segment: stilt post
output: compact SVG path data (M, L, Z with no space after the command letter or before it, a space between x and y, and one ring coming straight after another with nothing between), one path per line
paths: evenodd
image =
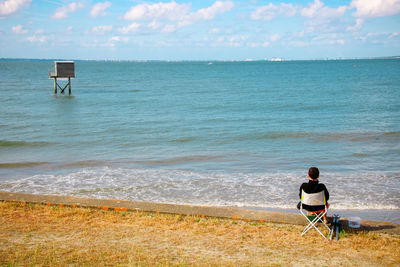
M68 81L69 91L69 95L71 95L71 81L70 77L68 77Z

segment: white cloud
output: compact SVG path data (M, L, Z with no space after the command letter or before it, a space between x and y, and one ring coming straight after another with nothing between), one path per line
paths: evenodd
M35 34L44 34L44 30L43 29L39 29L35 31Z
M142 4L134 6L124 15L124 19L129 20L166 20L175 21L180 20L188 14L190 10L190 4L178 4L173 1L169 3L164 3L162 2L154 4Z
M122 34L127 34L131 33L136 32L139 30L140 26L141 25L137 23L133 23L129 25L130 26L119 28L118 31Z
M399 32L394 32L387 38L390 39L394 38L398 36L399 36Z
M280 39L282 37L278 34L272 34L274 35L270 36L269 40L270 38L270 41L274 42Z
M113 49L115 46L115 42L111 41L105 42L101 42L97 40L94 40L92 43L84 44L84 46L89 47L107 47Z
M111 25L99 25L101 26L96 26L92 28L92 32L96 34L103 34L112 30L113 28L113 26Z
M213 28L209 30L209 33L213 34L217 34L221 32L222 31L218 28Z
M109 40L109 42L128 42L129 40L129 38L128 37L112 36Z
M336 44L344 45L345 43L346 42L342 39L338 39L340 40L331 40L330 39L329 44L333 45Z
M315 16L316 13L317 15L318 10L322 9L323 5L322 1L316 0L312 3L308 4L308 7L304 8L301 10L301 14L302 16L311 17Z
M346 11L350 8L346 6L341 6L337 8L331 8L324 5L324 3L319 0L314 0L314 2L309 3L306 7L285 3L276 4L270 3L267 5L259 7L253 12L251 13L250 18L253 20L259 20L268 21L273 19L278 16L283 16L288 17L295 16L299 12L301 16L320 21L332 21L332 20L343 16Z
M356 24L353 26L351 26L347 27L347 30L350 31L356 31L360 29L361 29L361 28L364 23L364 19L357 18L356 20Z
M347 40L343 39L344 37L343 33L321 33L316 35L310 40L308 40L310 45L322 46L329 45L343 45L347 42L345 41Z
M32 43L43 43L47 41L47 37L43 35L38 36L36 35L32 35L34 36L27 37L27 40Z
M0 4L0 16L3 16L10 15L17 12L21 9L29 6L31 2L31 0L7 0L5 1L1 1Z
M17 34L24 34L28 33L28 30L23 28L23 26L21 25L17 25L12 27L12 31Z
M271 45L275 42L281 39L281 35L277 34L272 34L274 35L266 36L265 38L259 39L258 38L256 39L250 40L245 44L246 46L255 48L260 47L267 47ZM237 42L246 40L251 39L250 37L242 36L236 36L228 40L232 42L234 41Z
M110 41L114 41L119 42L121 40L120 36L114 36L110 38Z
M241 35L237 36L233 36L229 38L228 39L228 45L234 47L240 47L244 44L242 43L248 39L248 37L246 36Z
M270 44L270 42L266 41L262 43L262 47L268 47Z
M231 10L234 6L234 3L230 1L216 1L213 5L207 8L199 9L198 11L189 13L188 15L184 16L184 18L180 20L178 25L181 27L184 26L190 25L196 22L197 21L207 20L211 20L215 18L217 14L221 14Z
M214 19L217 15L228 11L232 9L234 5L234 3L230 1L217 1L209 7L201 9L195 12L191 12L191 4L185 3L179 4L174 1L166 3L161 2L154 4L142 4L134 6L124 15L124 19L129 20L153 21L148 26L151 28L161 28L161 25L157 24L158 21L171 21L178 22L178 26L180 27L192 24L197 21Z
M106 2L98 3L93 6L90 12L90 16L93 18L95 18L101 16L105 16L108 14L104 11L112 5L112 3L108 1Z
M176 29L176 27L174 25L168 24L167 25L166 24L162 30L163 33L170 33L175 31Z
M310 46L310 43L305 41L293 41L289 43L290 46L299 47L305 47Z
M198 10L194 15L194 16L198 18L195 19L204 20L211 20L215 18L217 14L222 13L229 11L234 7L234 3L230 1L224 1L226 2L220 1L216 1L212 6Z
M148 27L154 30L156 30L160 28L161 27L161 23L160 23L156 21L153 21L147 25Z
M338 25L341 25L343 23L337 23L337 21L343 17L345 13L349 8L348 6L342 6L335 8L331 8L326 6L319 0L314 0L314 2L308 4L308 6L301 9L301 15L309 19L304 23L307 27L306 32L334 32L338 30Z
M342 17L348 8L347 6L341 6L337 8L331 8L324 6L324 4L319 0L314 0L314 2L309 4L308 7L303 8L301 11L301 15L307 17L311 18L315 18L325 20L330 20L335 19L339 17Z
M68 17L68 13L74 12L79 9L83 8L84 6L82 3L78 2L73 2L69 4L69 5L58 8L56 10L52 17L54 19L63 19Z
M350 5L351 8L355 8L356 12L352 15L356 17L367 18L385 16L390 16L400 14L400 0L353 0Z
M257 42L250 42L246 44L248 46L253 48L262 47L267 47L271 44L267 41L261 43Z
M176 26L171 24L168 24L164 25L161 23L157 21L153 21L147 25L147 27L154 31L158 30L163 33L168 33L175 32L176 30Z
M257 42L254 42L248 41L248 36L242 35L235 35L231 36L215 36L217 37L214 42L213 45L214 46L222 46L241 47L245 45L255 47L256 43Z
M260 20L267 21L271 20L277 16L282 15L287 17L294 16L297 12L298 7L291 4L281 3L278 5L272 4L274 3L269 3L269 5L258 7L255 11L251 13L250 18L253 20Z
M110 38L105 42L97 40L96 39L91 41L90 43L85 43L81 44L85 47L92 48L104 48L115 49L116 45L121 42L128 42L130 38L126 37L117 36L113 36Z
M397 32L370 32L365 35L356 37L356 39L361 39L359 40L365 41L368 39L379 40L377 41L382 41L386 39L391 39L396 37L400 34Z
M256 48L260 46L260 43L254 42L250 42L246 44L248 46L252 48Z

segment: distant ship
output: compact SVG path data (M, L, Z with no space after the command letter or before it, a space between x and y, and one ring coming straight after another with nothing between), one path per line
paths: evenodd
M283 59L282 58L274 57L269 60L271 61L283 61Z

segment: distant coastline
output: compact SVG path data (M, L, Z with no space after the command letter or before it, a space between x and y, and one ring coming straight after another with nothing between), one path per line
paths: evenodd
M359 60L387 60L400 59L400 55L398 56L390 56L372 57L350 58L328 58L324 59L320 58L312 59L289 59L278 57L274 57L263 59L225 59L227 60L218 59L196 60L197 59L189 60L161 60L151 59L147 60L143 59L84 59L62 58L51 58L47 59L35 58L0 58L0 61L18 61L16 62L25 61L36 61L34 62L41 61L46 62L67 60L80 61L87 62L85 61L100 62L208 62L258 62L262 61L271 62L294 61L336 61Z

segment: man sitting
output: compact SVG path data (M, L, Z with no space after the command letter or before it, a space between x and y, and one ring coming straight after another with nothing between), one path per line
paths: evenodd
M303 183L300 188L299 193L299 198L301 199L302 190L303 191L308 194L317 193L324 191L325 196L325 200L328 201L329 197L329 193L327 189L324 184L318 182L319 174L319 169L315 167L311 167L309 170L308 175L309 180L308 183ZM325 209L325 205L317 206L311 206L304 204L302 204L302 209L306 210L309 212L321 211ZM327 223L327 220L326 213L323 217L325 223ZM300 209L301 202L299 202L297 206L298 209ZM329 207L329 205L327 202L327 207Z

